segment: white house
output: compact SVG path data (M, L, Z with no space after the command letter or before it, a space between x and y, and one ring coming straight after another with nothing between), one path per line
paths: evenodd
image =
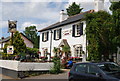
M104 6L104 0L94 0L95 6L95 10L91 10L69 17L64 13L64 11L63 9L60 13L60 18L59 22L58 22L47 27L43 29L39 30L40 34L40 44L39 48L41 53L41 56L46 56L47 53L50 54L51 57L54 56L53 50L55 46L56 47L60 48L62 46L66 45L70 47L71 51L71 56L74 57L78 57L82 58L82 61L85 61L87 56L88 56L86 48L87 44L87 41L85 31L86 25L86 21L84 21L85 15L85 14L89 13L93 13L95 11L103 10Z

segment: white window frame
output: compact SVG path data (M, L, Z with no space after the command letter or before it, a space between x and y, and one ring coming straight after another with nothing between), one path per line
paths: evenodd
M47 39L47 32L45 32L44 35L44 41L48 40Z
M49 34L47 36L47 32L49 31L45 32L42 33L44 33L43 42L49 41L47 39L47 38Z
M57 39L61 38L59 37L60 35L60 29L57 29L56 32L56 39Z
M80 36L80 24L76 24L75 27L75 36Z

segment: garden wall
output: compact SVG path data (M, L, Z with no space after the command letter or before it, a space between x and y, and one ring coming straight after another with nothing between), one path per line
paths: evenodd
M27 71L48 71L53 67L53 63L45 62L46 63L32 62L22 62L14 60L0 60L0 68L2 68L2 74L13 77L14 78L15 78L19 77L19 73Z

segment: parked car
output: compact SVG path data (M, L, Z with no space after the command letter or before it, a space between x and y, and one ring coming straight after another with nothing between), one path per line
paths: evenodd
M120 66L118 64L111 62L106 62L96 63L92 63L88 62L90 63L75 63L71 69L69 73L69 81L120 81Z

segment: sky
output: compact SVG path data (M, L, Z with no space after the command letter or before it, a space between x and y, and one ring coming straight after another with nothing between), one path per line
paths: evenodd
M66 8L73 2L77 2L75 3L80 4L83 9L83 12L86 11L93 9L94 9L94 0L1 0L0 3L0 39L3 35L3 37L7 37L11 34L9 33L8 32L8 20L16 20L17 22L17 30L21 32L23 32L25 29L25 27L32 26L33 26L33 25L37 27L37 30L39 30L50 25L55 23L59 21L60 13L61 10L66 10ZM105 0L105 10L109 11L109 8L110 4L109 0Z

